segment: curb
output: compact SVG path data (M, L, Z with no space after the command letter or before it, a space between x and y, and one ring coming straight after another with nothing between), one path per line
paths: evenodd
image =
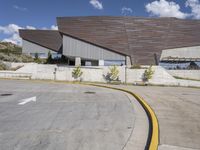
M90 84L85 83L85 84L83 82L83 85L88 85L93 86L99 87L112 89L122 91L127 93L133 96L134 97L135 97L145 110L149 119L150 125L149 139L147 141L147 145L146 145L149 150L156 150L158 149L159 139L159 127L157 118L154 111L153 110L145 100L138 95L128 90L123 89L119 88L112 87L103 85L92 84L88 83Z

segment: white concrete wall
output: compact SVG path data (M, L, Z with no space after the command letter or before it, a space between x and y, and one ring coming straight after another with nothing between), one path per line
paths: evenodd
M184 80L178 79L177 82L178 80L178 85L182 86L191 87L200 87L200 82L198 81Z
M151 79L148 81L152 84L165 85L176 85L178 84L175 78L173 77L168 73L167 73L165 69L160 66L153 66L152 69L154 72L152 79ZM143 80L143 76L145 69L128 69L127 72L127 83L142 82Z
M72 81L76 80L72 77L72 72L74 68L74 67L65 66L49 65L30 63L26 64L25 65L25 66L21 68L16 71L0 71L0 78L21 78L25 77L28 79L30 75L32 79L43 79L67 81ZM154 73L153 78L148 81L152 84L161 85L172 85L191 86L195 86L200 87L200 82L196 81L179 80L170 75L165 69L159 66L153 66ZM98 66L100 67L83 67L80 69L84 72L83 73L82 77L83 81L98 82L102 82L106 83L106 81L104 77L109 71L109 67L104 66L102 67ZM128 69L126 70L124 66L120 66L118 67L119 73L119 79L123 82L127 81L127 83L133 83L142 82L143 80L143 74L145 70L146 69ZM55 71L55 67L56 69L56 73L54 73Z
M54 80L56 77L56 80L61 80L74 81L74 79L72 76L72 72L75 67L66 66L48 65L40 64L30 63L17 70L17 72L21 72L32 73L32 79L49 79ZM104 75L106 75L109 71L109 67L101 66L97 67L83 67L80 69L84 72L83 73L82 77L83 81L98 82L106 82ZM125 82L125 68L124 66L120 66L118 67L119 73L119 80L121 80L121 82ZM55 70L56 67L56 74L54 74Z
M163 50L161 55L160 60L161 60L166 57L170 57L171 55L171 57L186 58L200 58L200 46L195 46L193 47L187 47L179 48L169 49Z
M175 76L183 78L195 79L200 80L200 70L167 70L167 72L173 76Z
M32 73L32 78L35 79L52 79L56 78L56 80L62 80L73 81L72 72L74 68L74 67L65 66L49 65L34 64L29 64L18 70L17 71L17 72L21 72ZM80 69L84 72L83 73L82 77L83 81L100 82L106 82L104 76L106 76L109 71L109 67L104 66L100 66L98 67L83 67ZM118 66L119 74L119 79L121 82L125 82L130 83L139 82L143 81L143 76L145 69L125 69L125 66ZM155 72L152 79L150 81L151 83L156 84L174 84L176 83L176 79L174 78L169 74L163 68L159 66L154 66L153 69ZM56 67L56 74L54 74L55 69Z
M15 68L23 66L28 64L32 64L30 63L18 63L12 62L4 61L2 62L10 68Z
M10 78L15 79L31 79L32 74L28 73L18 73L14 71L0 71L0 78L3 78L12 79Z

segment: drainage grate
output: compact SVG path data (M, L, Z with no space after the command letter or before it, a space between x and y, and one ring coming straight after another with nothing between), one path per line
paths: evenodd
M87 94L95 94L97 92L88 91L83 93Z
M6 93L4 94L0 94L0 96L10 96L14 94Z

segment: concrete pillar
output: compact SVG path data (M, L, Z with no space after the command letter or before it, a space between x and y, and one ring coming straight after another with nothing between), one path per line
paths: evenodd
M99 66L104 66L104 60L99 60L98 63Z
M80 57L76 57L75 60L75 66L81 66L81 58Z
M126 65L127 67L131 67L131 60L130 56L126 56Z

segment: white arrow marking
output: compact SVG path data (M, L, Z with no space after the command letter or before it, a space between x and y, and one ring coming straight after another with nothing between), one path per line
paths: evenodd
M29 98L21 100L20 101L18 104L19 105L23 105L27 103L32 101L35 102L36 102L36 97L33 97Z

